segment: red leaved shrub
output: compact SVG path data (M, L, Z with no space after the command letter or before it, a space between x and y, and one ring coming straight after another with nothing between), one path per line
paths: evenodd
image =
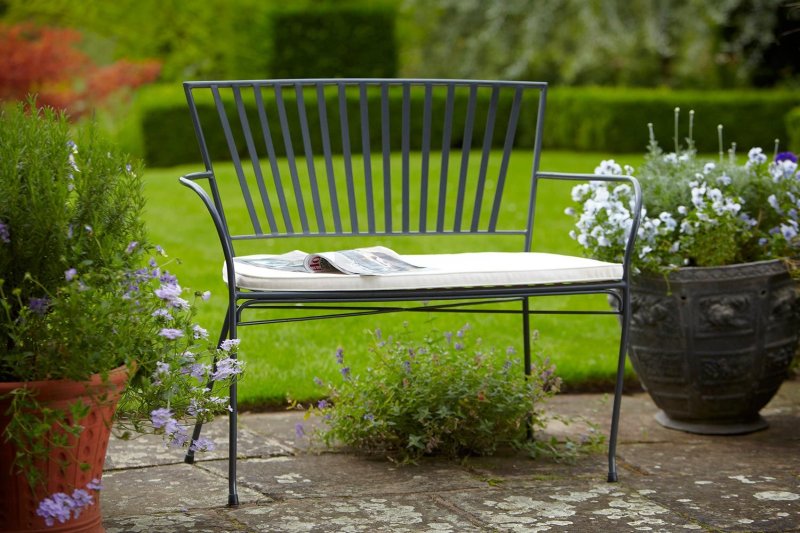
M131 89L153 81L157 78L162 64L155 60L136 62L124 59L109 65L98 66L83 52L74 47L81 39L81 34L73 29L41 27L26 23L14 25L0 25L0 100L25 100L30 93L38 93L37 103L65 110L74 118L88 112L94 107L103 103L122 89Z

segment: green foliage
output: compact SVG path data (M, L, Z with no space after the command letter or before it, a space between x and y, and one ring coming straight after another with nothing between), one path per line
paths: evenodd
M697 118L694 129L695 146L699 152L718 152L717 125L724 124L726 138L736 141L739 146L757 146L772 142L776 137L784 141L789 137L783 122L787 109L800 104L800 93L793 91L675 91L663 89L650 90L646 89L572 88L559 87L550 91L546 116L543 143L546 148L562 148L605 151L613 153L641 152L646 146L646 124L653 123L656 133L662 135L673 130L673 109L695 110Z
M0 221L8 233L7 242L0 243L0 276L8 292L10 287L20 290L19 298L24 301L51 293L64 282L64 271L87 264L97 268L107 267L131 241L143 241L144 228L141 219L144 199L138 164L120 154L90 122L74 132L70 129L66 117L49 109L27 112L23 103L0 110Z
M554 367L546 360L536 363L528 380L521 371L521 362L511 353L499 354L478 339L471 343L468 339L469 326L465 325L455 333L434 331L415 341L408 327L397 336L384 339L380 330L375 332L370 350L376 355L363 376L353 373L344 358L344 351L340 348L336 355L342 377L340 384L327 386L329 400L323 400L309 410L309 415L321 416L325 422L318 428L318 437L327 444L340 443L368 452L384 452L401 461L412 461L424 455L439 454L451 457L492 454L500 445L527 448L534 454L544 448L526 439L526 423L534 429L544 427L543 402L558 391L560 380L553 375Z
M325 77L387 77L396 77L398 56L395 34L395 10L387 7L367 7L356 4L323 4L312 7L279 9L270 14L268 31L264 34L270 36L272 51L267 72L272 78Z
M724 2L625 0L544 2L540 0L509 0L489 3L478 0L410 0L404 4L405 13L416 26L411 33L417 36L406 68L421 76L520 79L540 79L567 85L601 84L605 85L691 87L717 88L747 86L757 73L758 67L767 52L778 46L778 21L791 13L783 0L735 0ZM779 71L784 80L797 75L796 60L772 53L776 60L770 82L775 83ZM786 43L784 53L796 55L796 49Z
M795 152L800 152L800 106L794 108L787 114L785 119L787 132L788 134L789 148Z

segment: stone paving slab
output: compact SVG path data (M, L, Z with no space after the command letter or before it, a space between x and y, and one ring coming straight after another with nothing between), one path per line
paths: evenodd
M188 510L222 508L227 501L228 495L227 478L217 475L197 466L182 464L104 472L101 496L104 517L130 516L148 514L184 512ZM240 502L245 503L267 502L268 498L258 492L240 486Z
M408 532L449 533L466 533L487 531L483 524L477 525L461 514L452 510L438 495L398 495L386 496L377 494L373 496L353 498L343 497L318 499L311 503L307 500L288 500L268 506L244 507L231 513L232 517L256 531L265 531L279 533L325 532L404 533Z
M248 528L231 520L227 513L220 511L196 511L192 512L164 513L131 516L116 517L104 519L103 524L107 533L229 533L247 531L253 531Z
M315 455L306 454L296 457L280 457L261 459L250 459L239 461L239 480L241 485L277 500L293 498L330 498L371 496L377 494L409 494L461 489L485 488L488 484L451 462L434 459L422 462L418 465L399 466L381 458L367 458L342 454L327 454ZM222 475L227 474L227 462L208 462L201 466Z
M110 440L104 469L109 470L184 463L185 450L167 447L161 435L141 435L128 440L114 438ZM267 436L257 434L245 428L240 428L238 434L239 452L251 457L267 457L293 454L292 447ZM212 439L217 446L214 450L195 454L196 461L227 459L228 453L228 418L220 418L204 426L202 435Z

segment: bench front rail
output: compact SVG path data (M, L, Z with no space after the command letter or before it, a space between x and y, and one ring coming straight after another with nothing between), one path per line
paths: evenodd
M184 87L205 170L181 177L179 181L197 193L212 217L224 254L223 276L228 288L228 307L219 341L238 337L238 326L404 311L503 312L521 314L525 373L531 369L530 315L543 312L531 310L530 297L609 294L619 301L615 311L573 310L552 313L620 314L621 330L609 445L609 482L617 479L615 455L630 312L630 261L639 222L641 192L633 177L543 172L539 168L547 84L535 82L399 79L305 79L185 82ZM543 181L601 181L625 183L633 192L632 220L625 255L616 263L534 251L534 222L545 226L548 220L537 220L537 189ZM312 252L326 250L325 239L344 237L373 244L387 238L466 240L477 235L483 249L468 253L453 253L437 240L435 254L401 254L429 268L387 276L363 276L286 272L249 266L235 250L244 241L263 241L270 252L282 238L309 239ZM236 486L237 388L231 387L229 470L229 505L239 504ZM299 309L305 313L297 318L262 318L271 309ZM486 309L485 303L516 302L513 310ZM214 163L232 161L233 171L216 172ZM519 243L509 252L509 238ZM259 318L249 317L257 309Z

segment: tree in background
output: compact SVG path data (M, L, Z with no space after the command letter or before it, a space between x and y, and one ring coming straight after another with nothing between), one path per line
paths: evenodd
M482 77L541 79L560 84L579 85L591 84L645 86L698 87L708 88L748 86L754 81L766 53L784 64L772 67L778 76L758 78L767 84L796 80L800 72L800 45L790 29L800 27L800 14L793 3L782 0L724 0L713 2L698 0L509 0L488 3L481 0L405 0L404 11L412 19L419 42L417 53L410 56L408 68L423 76ZM783 52L776 54L776 48L783 47Z
M124 88L130 89L152 81L158 76L160 64L153 60L138 62L122 60L103 66L96 65L87 55L75 47L81 40L80 32L70 29L39 27L25 23L9 26L0 24L0 100L25 100L30 93L38 93L38 104L67 110L73 118L86 114L99 104L103 103Z

